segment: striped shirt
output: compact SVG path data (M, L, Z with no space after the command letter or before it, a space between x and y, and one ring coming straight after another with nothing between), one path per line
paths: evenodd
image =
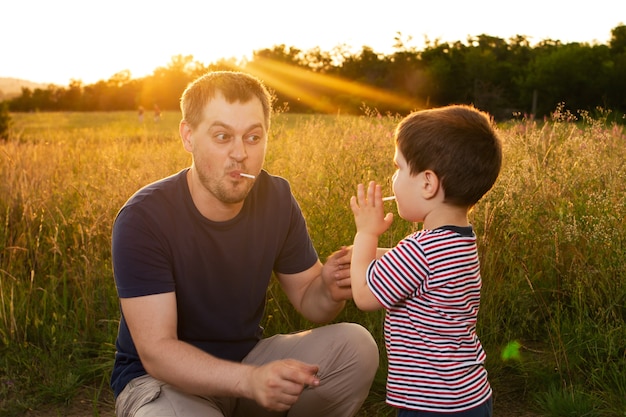
M434 412L454 412L468 410L485 402L492 395L484 363L486 356L476 333L476 324L480 301L481 275L475 235L471 227L455 227L449 226L432 230L422 230L408 236L381 258L372 262L367 270L367 282L370 289L386 310L384 329L385 341L388 357L387 403L395 407Z

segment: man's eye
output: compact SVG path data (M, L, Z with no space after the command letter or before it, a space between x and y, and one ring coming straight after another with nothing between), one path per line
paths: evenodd
M216 140L221 141L227 141L230 137L231 136L225 133L219 133L215 135Z
M247 141L253 143L255 143L261 140L261 137L257 135L251 135L247 136Z

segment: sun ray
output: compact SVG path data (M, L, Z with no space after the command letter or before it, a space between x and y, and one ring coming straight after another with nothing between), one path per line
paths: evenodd
M333 113L340 109L342 100L349 100L353 103L357 100L370 102L392 107L399 110L411 111L424 107L424 103L416 99L389 92L385 90L360 83L314 72L295 66L269 59L256 57L253 61L246 64L244 70L260 78L270 87L288 96L301 101L310 106L317 111L328 113Z

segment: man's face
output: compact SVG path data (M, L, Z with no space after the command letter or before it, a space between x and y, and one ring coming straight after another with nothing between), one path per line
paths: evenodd
M240 176L241 172L257 176L262 169L267 145L267 129L265 125L262 105L256 97L245 103L238 102L230 103L219 93L205 105L202 120L195 130L185 124L181 124L181 134L184 146L193 155L193 166L204 189L222 203L235 204L243 201L253 185L255 180Z

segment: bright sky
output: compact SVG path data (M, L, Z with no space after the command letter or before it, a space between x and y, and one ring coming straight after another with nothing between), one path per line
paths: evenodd
M428 3L422 0L236 0L170 1L110 0L106 1L64 0L1 0L0 7L0 77L22 78L29 81L67 85L73 79L89 84L104 80L123 70L130 70L133 78L149 75L158 67L166 66L174 55L193 55L194 60L207 64L223 58L250 56L253 51L283 44L305 50L318 46L324 51L331 51L335 46L346 45L357 51L366 45L381 53L391 53L397 31L413 40L406 44L422 49L424 39L465 42L468 37L483 34L508 39L518 34L527 36L533 45L546 38L566 42L609 43L612 28L626 23L626 0L528 0L520 1L484 0L433 0Z

